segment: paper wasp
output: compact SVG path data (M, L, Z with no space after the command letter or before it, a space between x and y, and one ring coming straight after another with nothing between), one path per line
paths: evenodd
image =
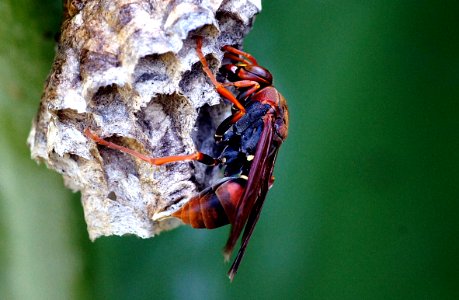
M274 181L273 170L278 151L288 132L288 111L285 98L272 86L272 76L270 72L259 65L253 56L230 46L223 46L224 62L220 69L221 74L227 79L224 83L219 82L211 71L202 52L202 37L197 37L197 54L205 72L219 94L233 104L233 113L216 128L215 140L223 149L221 155L215 158L201 152L197 152L187 155L181 155L156 158L147 156L125 147L104 140L88 129L84 133L97 143L129 154L154 165L159 165L181 161L196 161L211 166L220 165L224 167L224 178L212 186L207 188L192 198L172 215L195 228L216 228L231 223L230 235L224 248L225 259L229 259L239 238L242 234L241 246L228 274L231 280L234 278L258 219L267 193ZM234 87L237 93L236 97L227 87Z

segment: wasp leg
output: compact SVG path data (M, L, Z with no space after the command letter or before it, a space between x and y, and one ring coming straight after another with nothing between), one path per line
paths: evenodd
M258 64L255 58L250 54L235 48L228 45L222 47L222 50L236 55L240 55L243 56L243 59L236 59L236 61L240 61L244 60L245 61L249 60L251 65L258 65ZM233 57L232 55L230 58L230 60L232 56Z
M199 58L203 66L204 71L212 82L215 87L217 92L223 97L235 105L235 106L240 112L235 114L235 122L241 118L245 114L246 110L244 106L236 98L222 83L218 82L216 78L213 73L212 73L202 52L202 37L197 37L197 46L196 50Z
M84 132L87 137L91 139L98 144L102 145L109 148L117 150L138 158L151 164L156 165L161 165L174 162L187 161L197 161L206 165L213 166L221 163L221 161L201 152L197 152L187 155L168 156L164 157L156 158L148 156L126 147L104 140L94 133L87 127Z
M232 54L234 53L225 52L224 54L224 58L228 59L234 62L237 62L237 65L240 66L240 65L244 66L249 65L253 65L253 63L244 57L242 57L238 55Z
M224 83L223 85L226 86L233 86L239 89L240 88L250 88L238 95L238 99L244 100L245 99L250 95L254 93L258 90L260 89L260 85L257 81L249 80L240 80L240 81Z
M240 118L238 115L239 111L238 110L235 114L231 115L225 119L223 121L217 128L214 135L214 138L217 143L222 141L223 136L233 124L235 124Z
M260 88L260 84L258 82L249 80L240 80L242 81L223 83L224 86L233 86L237 88L241 88L250 87L248 90L240 94L239 98L244 100L247 96L252 94ZM238 114L240 111L236 111L235 113L224 120L217 128L215 133L214 138L216 142L220 142L222 139L225 132L229 130L233 124L235 124L240 118Z

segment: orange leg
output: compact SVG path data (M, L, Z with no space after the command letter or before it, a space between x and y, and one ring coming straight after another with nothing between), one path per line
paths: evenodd
M235 113L224 120L217 128L214 137L217 142L219 142L222 140L223 136L227 130L243 116L243 113L241 116L240 111L236 111ZM247 80L242 80L240 81L224 83L221 85L226 86L233 86L237 88L244 88L249 87L249 89L242 93L239 98L242 99L246 98L249 95L257 91L260 87L259 83L255 81Z
M237 88L254 87L252 88L258 89L260 88L260 84L258 82L251 80L241 80L239 81L222 83L221 85L225 87L228 86L233 86Z
M250 61L252 65L258 65L258 64L255 58L250 54L235 48L228 45L227 45L223 47L222 48L223 51L238 55L243 56L245 61L249 60ZM235 59L238 61L242 61L242 59L238 58L240 59ZM231 55L230 59L232 57Z
M231 127L234 124L243 116L240 112L241 111L236 111L236 112L225 119L223 121L217 128L214 135L214 138L217 143L221 141L223 137L223 136Z
M242 66L249 65L253 65L253 63L247 59L243 57L236 55L235 55L231 53L225 52L224 57L225 58L232 60L230 61L238 62L237 65L239 66L244 65Z
M187 155L168 156L164 157L157 158L153 158L126 147L121 146L111 142L104 140L94 133L88 128L83 131L87 137L91 139L95 142L106 147L120 151L131 155L149 163L155 165L161 165L174 162L185 161L198 161L204 164L209 165L216 165L221 163L221 161L203 153L197 152Z
M238 96L239 99L243 100L260 89L260 85L258 82L250 80L240 80L240 81L224 83L224 86L233 86L237 88L249 88Z
M217 81L216 77L214 75L211 71L204 56L202 52L202 37L198 37L197 40L197 49L196 47L197 54L203 66L203 70L207 75L214 85L218 93L229 101L234 104L234 105L240 112L235 122L241 118L244 115L246 111L244 107L229 90L227 90L223 84Z

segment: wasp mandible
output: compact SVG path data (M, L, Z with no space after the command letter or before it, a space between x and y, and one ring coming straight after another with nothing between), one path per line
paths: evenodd
M224 248L225 261L229 259L239 238L242 234L241 246L227 276L233 280L259 217L267 193L274 181L273 170L278 151L282 143L287 137L289 120L286 100L272 85L273 78L268 70L260 66L252 55L230 46L223 46L224 61L219 70L226 80L220 83L210 69L202 51L202 38L198 36L196 50L204 71L215 87L216 91L224 98L233 104L233 113L218 126L215 133L215 140L223 149L221 155L215 158L201 152L197 152L187 155L181 155L156 158L147 156L125 147L104 140L88 129L84 130L86 135L97 143L129 154L154 165L159 165L181 161L196 161L211 166L220 165L224 167L224 178L212 186L204 189L171 215L196 228L216 228L224 225L231 224L229 237ZM234 87L237 93L236 97L227 87Z

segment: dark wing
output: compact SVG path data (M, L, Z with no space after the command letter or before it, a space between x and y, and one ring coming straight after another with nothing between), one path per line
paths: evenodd
M274 119L271 114L267 114L264 118L264 127L260 137L248 177L248 182L244 193L238 206L234 223L231 228L230 235L224 249L225 258L229 258L240 235L245 225L246 225L243 236L240 249L237 256L230 269L228 274L231 280L236 273L245 251L247 245L260 214L265 198L270 186L271 178L273 171L274 162L276 158L278 149L272 149L272 144L274 136Z
M263 187L259 197L256 201L255 205L253 207L246 225L244 231L242 238L241 246L235 259L228 273L230 280L232 281L237 272L240 263L243 257L248 243L250 239L256 224L259 218L269 186L267 181L267 187ZM277 149L276 152L277 155Z

